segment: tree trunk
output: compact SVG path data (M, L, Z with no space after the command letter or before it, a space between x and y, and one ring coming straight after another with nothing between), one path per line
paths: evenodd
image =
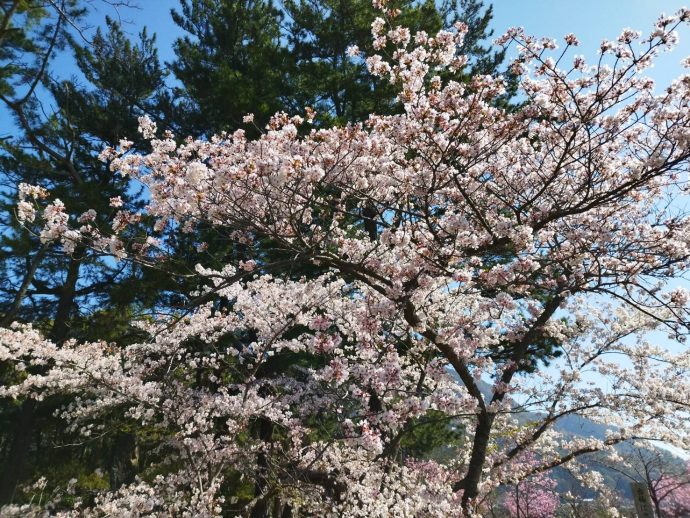
M74 304L77 284L79 277L82 258L83 250L78 250L69 262L66 280L62 287L52 328L48 338L57 344L61 344L67 337L69 330L69 320Z
M474 499L478 496L482 473L495 414L483 413L478 418L478 424L475 431L471 457L467 473L463 481L463 487L462 508L467 513Z
M38 268L48 248L47 244L43 244L30 263L21 285L10 308L0 321L0 326L7 326L11 324L19 310Z
M115 491L123 485L133 482L138 469L138 448L135 434L128 433L119 433L115 438L110 463L109 473L111 490Z
M25 474L37 417L38 406L36 400L27 399L22 404L15 421L9 451L0 476L0 506L11 502L15 493L17 485ZM66 280L62 287L52 328L48 338L58 344L62 343L67 337L69 329L69 319L74 303L82 258L83 250L78 250L69 262Z
M251 510L250 518L270 518L270 499L264 496L268 486L268 460L265 452L260 452L257 459L258 471L254 495L258 500L256 504ZM258 435L261 440L265 442L270 441L273 435L273 423L264 417L259 417L259 426Z
M479 493L479 486L486 457L492 429L496 414L482 410L478 417L474 438L471 457L466 476L461 482L461 486L464 491L461 504L464 512L467 514ZM528 346L538 337L545 325L560 305L562 299L561 295L556 295L546 303L542 312L522 338L516 345L512 357L512 367L506 368L501 377L501 381L506 387L510 384L528 350ZM499 403L503 401L505 395L504 391L496 391L489 404Z
M14 420L14 426L9 446L9 452L3 463L2 473L0 476L0 505L11 503L13 499L17 484L25 474L26 461L31 445L32 432L34 428L36 413L36 400L30 399L23 402Z

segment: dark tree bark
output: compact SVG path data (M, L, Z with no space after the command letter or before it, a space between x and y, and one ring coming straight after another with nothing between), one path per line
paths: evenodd
M10 443L9 450L0 475L0 505L12 502L18 483L26 473L38 412L38 403L33 399L27 399L22 404L15 418ZM69 330L69 321L75 301L77 284L84 250L79 248L70 260L65 281L61 288L54 320L49 337L54 343L61 344L67 338Z
M138 457L137 453L138 447L135 435L130 433L120 433L115 436L111 457L109 473L110 477L110 486L113 491L119 489L122 485L131 483L134 481L138 466Z

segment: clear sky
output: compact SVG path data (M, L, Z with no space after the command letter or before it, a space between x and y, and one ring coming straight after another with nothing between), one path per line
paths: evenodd
M599 45L602 39L615 39L624 27L642 31L644 36L649 32L653 23L661 13L671 14L676 12L682 7L690 5L690 0L579 0L575 2L567 0L495 0L493 4L494 10L493 28L495 32L494 36L498 36L511 26L523 26L528 34L553 37L558 40L564 35L571 32L577 35L581 43L575 53L584 55L591 62L596 55ZM690 55L690 26L684 26L680 32L680 44L673 52L662 57L653 69L646 72L661 85L667 84L683 72L679 64L680 60Z

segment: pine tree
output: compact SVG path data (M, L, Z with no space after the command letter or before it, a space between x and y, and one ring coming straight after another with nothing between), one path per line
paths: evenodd
M235 129L242 124L242 118L249 113L255 113L258 122L265 123L272 114L284 107L282 99L286 94L284 81L289 57L281 43L281 13L269 0L181 0L181 11L172 11L173 21L189 34L175 42L176 59L169 67L182 85L177 92L187 112L187 124L182 126L184 133L211 134Z
M394 87L372 77L367 71L363 59L353 60L347 54L348 47L357 46L365 57L372 54L371 25L378 13L369 0L288 0L279 7L263 0L237 2L229 0L181 0L181 10L172 12L175 23L190 34L176 41L176 59L170 66L181 85L177 92L187 109L187 125L179 126L192 134L209 134L243 127L252 133L263 128L269 117L281 109L291 114L301 114L307 106L317 110L319 124L356 122L365 119L369 113L385 114L397 109ZM475 73L492 74L497 72L504 56L486 46L492 11L479 0L448 0L438 4L430 0L419 3L408 0L398 0L393 7L399 8L401 21L412 29L433 33L458 21L466 22L470 29L459 52L470 56L469 66L458 75L465 81ZM255 125L243 125L242 118L249 113L255 114Z
M16 186L21 182L53 189L64 203L73 221L95 206L101 213L114 213L110 199L120 197L124 208L135 209L141 201L140 194L127 178L115 174L97 157L104 146L117 146L121 138L137 138L137 116L146 113L155 115L171 106L164 90L164 75L157 57L155 39L142 32L137 43L130 42L117 23L107 19L104 31L99 30L88 45L68 31L71 24L77 24L85 11L76 0L57 12L46 8L43 19L15 16L8 31L22 45L24 61L4 75L2 100L4 112L11 114L16 130L0 146L0 171L5 187L0 205L3 228L0 244L3 268L0 274L0 319L5 326L14 321L31 321L59 344L70 338L103 339L126 343L133 309L146 303L147 290L127 288L142 274L136 265L127 265L79 246L66 256L58 246L42 243L37 228L20 226L16 219ZM59 467L75 455L75 448L53 448L44 438L59 442L70 434L56 425L51 413L62 401L25 401L18 405L3 401L0 414L2 424L0 502L11 501L19 481L30 479L39 459L56 470L56 484L60 481ZM71 50L83 78L58 79L50 67L56 52ZM93 443L78 448L84 469L90 465L89 455L103 455ZM1 383L24 374L2 366ZM106 451L117 446L108 433L100 446ZM143 150L142 141L134 141L133 148ZM117 427L110 431L117 438ZM2 56L11 60L12 52Z
M358 46L363 58L376 52L372 47L371 24L379 14L369 0L288 0L285 4L287 22L287 42L296 62L295 71L292 77L293 94L291 108L297 110L307 105L317 110L323 123L335 122L340 124L363 120L371 113L385 114L395 109L395 89L390 84L376 80L368 72L362 59L354 60L346 54L349 47ZM419 3L405 0L393 3L390 7L400 9L399 18L412 29L423 30L433 33L452 24L458 16L457 7L454 1L444 2L438 8L433 0L429 0Z

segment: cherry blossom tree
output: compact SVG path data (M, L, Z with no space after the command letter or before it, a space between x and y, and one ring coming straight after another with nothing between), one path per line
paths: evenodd
M609 459L602 463L609 469L616 472L633 482L640 482L646 485L651 501L654 506L657 516L661 518L679 518L687 515L690 511L690 462L682 464L679 459L667 451L657 448L650 444L641 443L621 454L617 452Z
M105 416L118 415L156 439L135 483L80 501L66 515L173 514L211 517L240 511L251 515L386 516L480 516L483 499L501 485L543 477L554 468L629 440L647 438L690 449L687 403L690 399L690 354L683 344L688 332L688 292L677 283L690 264L690 220L679 201L687 190L690 153L690 76L683 76L657 93L644 73L659 53L675 46L677 27L690 21L689 9L659 19L648 37L627 29L614 41L605 41L594 63L570 54L578 39L567 34L561 52L553 39L538 39L512 29L496 43L518 49L511 71L519 75L523 105L511 111L494 102L504 93L504 78L478 75L467 85L452 78L467 62L457 51L466 27L431 35L396 26L395 11L381 4L382 16L371 27L379 54L366 59L371 73L398 86L402 112L343 127L309 130L310 110L303 117L276 113L260 138L249 140L242 130L205 140L179 140L142 118L140 131L152 141L150 155L131 153L127 140L101 154L116 174L128 175L147 187L150 197L142 214L125 211L113 200L112 227L103 229L92 211L71 222L61 201L39 186L20 185L19 217L46 241L59 240L68 255L78 243L119 259L165 268L166 235L210 228L243 247L243 258L195 268L200 290L182 311L141 321L142 340L123 348L107 343L52 343L27 324L0 330L0 358L26 374L0 389L0 396L42 398L64 393L77 395L59 414L86 437L108 432ZM432 421L464 429L466 442L449 462L408 456L402 445L416 427ZM560 419L575 414L610 426L605 439L567 437L553 430ZM158 235L142 236L128 229L142 217L155 218ZM237 510L232 484L250 484L251 494ZM671 349L652 342L652 331L662 331L679 344ZM527 410L539 418L518 427L514 415ZM310 265L309 275L290 275L300 265ZM582 476L595 486L601 477L595 472Z
M674 474L661 473L656 480L651 480L650 483L653 493L653 499L659 510L660 515L671 518L679 518L683 516L687 516L690 511L690 463L687 463L683 472Z
M554 516L560 504L558 496L554 491L556 488L556 482L545 473L540 473L526 480L518 482L513 488L510 488L504 501L506 508L512 518L548 518Z

